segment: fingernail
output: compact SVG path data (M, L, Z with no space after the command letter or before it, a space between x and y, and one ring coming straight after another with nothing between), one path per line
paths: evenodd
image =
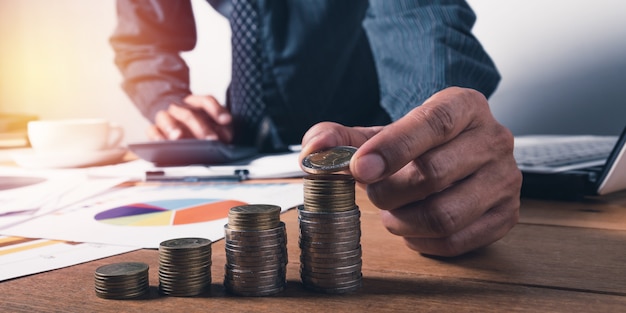
M168 138L172 140L178 139L182 135L182 131L179 129L173 129L168 132Z
M368 183L377 181L381 175L383 175L385 168L385 163L382 157L378 154L372 153L374 154L367 154L361 157L356 160L356 166L355 170L357 177L363 181Z
M308 146L316 140L317 136L310 138L308 138L305 143L304 141L300 144L302 144L302 150L305 151L306 151Z
M208 140L218 140L218 136L215 134L210 134L212 135L208 135L203 139Z
M230 123L231 119L231 116L228 114L220 114L218 117L218 123L222 125Z

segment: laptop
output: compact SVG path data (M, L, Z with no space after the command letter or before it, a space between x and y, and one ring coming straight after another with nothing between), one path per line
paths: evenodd
M159 166L165 166L206 165L215 165L227 163L258 155L258 151L255 147L225 144L215 140L185 139L179 140L167 140L155 141L132 143L128 145L129 149L139 157L147 161L152 162Z
M604 195L626 189L626 127L619 136L571 135L531 135L515 137L514 155L518 166L523 175L522 196L531 197L563 199L578 199L588 196Z

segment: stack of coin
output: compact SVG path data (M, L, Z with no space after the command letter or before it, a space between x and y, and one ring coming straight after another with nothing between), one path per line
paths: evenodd
M333 173L347 170L352 156L357 148L341 146L314 153L304 158L302 163L303 167L311 175L304 177L304 205L298 208L300 231L299 245L301 249L301 265L300 272L302 281L305 288L319 292L336 294L357 291L362 286L362 266L360 238L361 234L360 225L360 212L355 203L355 179L349 175Z
M304 206L307 211L318 212L340 212L353 210L355 207L355 181L350 175L338 174L315 174L304 177Z
M95 292L98 297L106 299L126 299L139 298L146 294L149 288L149 282L148 273L149 267L146 263L130 262L124 262L122 263L116 263L102 266L96 269L95 274Z
M209 289L211 284L211 269L212 261L211 259L212 251L211 247L212 241L204 238L179 238L164 241L160 243L159 250L159 291L163 294L173 296L195 296L203 293Z
M285 224L280 221L280 207L273 205L247 205L234 207L229 212L229 220L225 227L225 240L226 260L224 286L231 293L243 296L267 296L283 291L286 285L286 274L287 256Z

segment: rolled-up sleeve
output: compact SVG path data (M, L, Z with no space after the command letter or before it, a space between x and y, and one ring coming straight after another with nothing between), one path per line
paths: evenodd
M171 103L177 103L182 104L182 100L185 96L190 94L189 85L189 69L184 60L180 57L180 52L192 50L196 43L196 29L190 0L116 0L118 21L114 32L110 38L110 42L115 52L115 63L121 72L123 77L122 87L143 115L153 122L156 112L167 107Z
M378 73L381 92L381 104L395 121L438 91L451 86L458 86L476 89L488 97L495 89L500 79L499 74L494 64L479 42L470 32L477 17L465 1L453 0L447 1L389 0L370 0L370 7L364 23L373 52Z

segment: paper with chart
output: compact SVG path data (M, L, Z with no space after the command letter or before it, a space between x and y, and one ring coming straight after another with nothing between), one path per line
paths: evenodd
M96 179L88 177L84 170L40 170L34 171L10 167L0 167L0 234L4 228L33 219L103 192L127 180L121 177L102 178Z
M56 240L40 239L5 236L0 236L0 281L70 266L131 251L137 249L131 247L62 241Z
M117 187L107 193L55 212L3 230L2 234L6 235L119 245L147 248L157 248L162 241L174 238L189 237L201 237L216 240L223 238L228 211L233 206L247 204L272 204L280 206L284 211L303 203L303 188L301 183L210 183L206 184L144 184L132 187Z

